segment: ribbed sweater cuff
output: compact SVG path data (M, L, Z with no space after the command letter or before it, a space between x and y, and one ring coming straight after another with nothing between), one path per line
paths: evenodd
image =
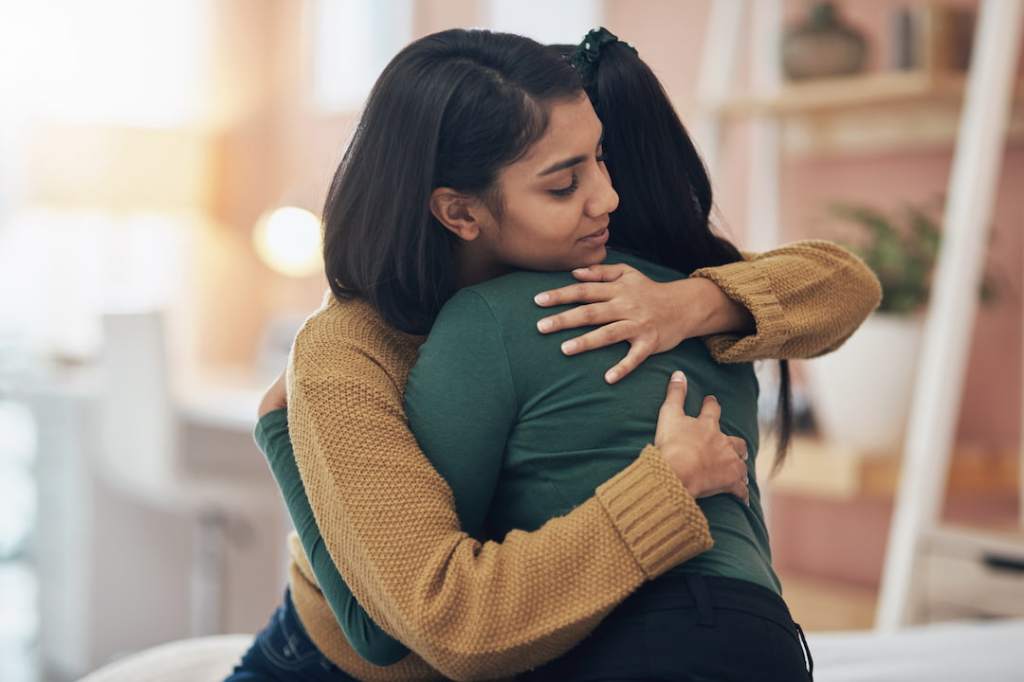
M745 362L755 356L760 358L777 357L788 338L789 327L785 312L760 264L755 261L740 261L722 266L698 269L690 277L699 277L711 280L730 298L744 306L755 319L756 329L753 335L741 336L733 334L712 335L704 339L716 362Z
M686 560L711 548L713 544L706 518L694 499L677 478L656 447L648 445L634 463L597 488L596 496L608 514L623 540L648 578L654 578Z

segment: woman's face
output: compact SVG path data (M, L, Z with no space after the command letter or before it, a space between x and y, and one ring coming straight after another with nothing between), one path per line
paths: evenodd
M498 178L503 208L500 217L486 211L472 249L478 262L473 266L495 272L515 268L547 271L568 270L600 263L606 256L609 216L618 206L618 196L612 186L601 153L602 126L588 98L583 94L575 100L559 102L552 106L547 131L522 158L503 169Z

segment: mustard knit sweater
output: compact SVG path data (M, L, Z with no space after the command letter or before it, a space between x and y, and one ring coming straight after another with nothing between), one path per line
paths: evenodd
M320 650L348 673L365 680L482 679L508 676L553 659L578 643L618 604L639 586L712 545L705 516L653 446L648 446L630 466L599 487L591 499L532 533L510 532L502 543L476 541L460 530L450 489L419 449L403 413L403 389L423 337L407 335L388 326L368 303L360 300L338 301L328 291L322 307L308 319L295 340L288 368L289 425L296 461L327 550L358 601L375 621L418 654L382 669L365 661L351 649L319 589L297 536L291 535L290 586L299 617ZM748 258L742 262L695 271L692 276L707 277L752 313L757 327L754 336L710 336L706 343L720 362L815 356L837 348L878 304L881 290L872 272L852 254L827 242L807 241Z

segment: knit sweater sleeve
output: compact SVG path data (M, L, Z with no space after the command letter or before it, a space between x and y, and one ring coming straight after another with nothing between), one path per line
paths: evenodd
M712 546L705 517L654 447L648 447L632 465L599 487L591 499L532 533L513 531L501 542L478 542L461 530L450 488L425 458L407 425L402 408L402 382L386 369L393 361L373 343L324 337L306 329L296 339L289 370L289 425L296 461L327 550L352 592L374 620L446 676L456 680L496 677L528 669L559 656L577 643L624 598L644 582Z
M806 240L759 254L744 253L744 260L722 266L697 269L690 276L707 278L716 283L729 297L745 306L755 319L756 332L751 335L720 334L707 337L705 341L714 358L720 362L748 362L761 359L811 358L836 350L878 305L881 299L881 289L877 277L859 257L837 245L823 240Z
M254 432L256 443L264 454L277 484L318 587L348 643L359 656L376 666L390 666L408 656L409 650L380 629L358 602L342 578L325 547L302 483L289 439L287 410L279 409L260 417Z

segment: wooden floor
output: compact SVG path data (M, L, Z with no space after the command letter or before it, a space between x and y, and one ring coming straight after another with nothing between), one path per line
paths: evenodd
M877 590L858 585L827 580L821 578L789 573L780 573L784 597L796 622L807 632L834 630L864 630L873 628L877 598Z

